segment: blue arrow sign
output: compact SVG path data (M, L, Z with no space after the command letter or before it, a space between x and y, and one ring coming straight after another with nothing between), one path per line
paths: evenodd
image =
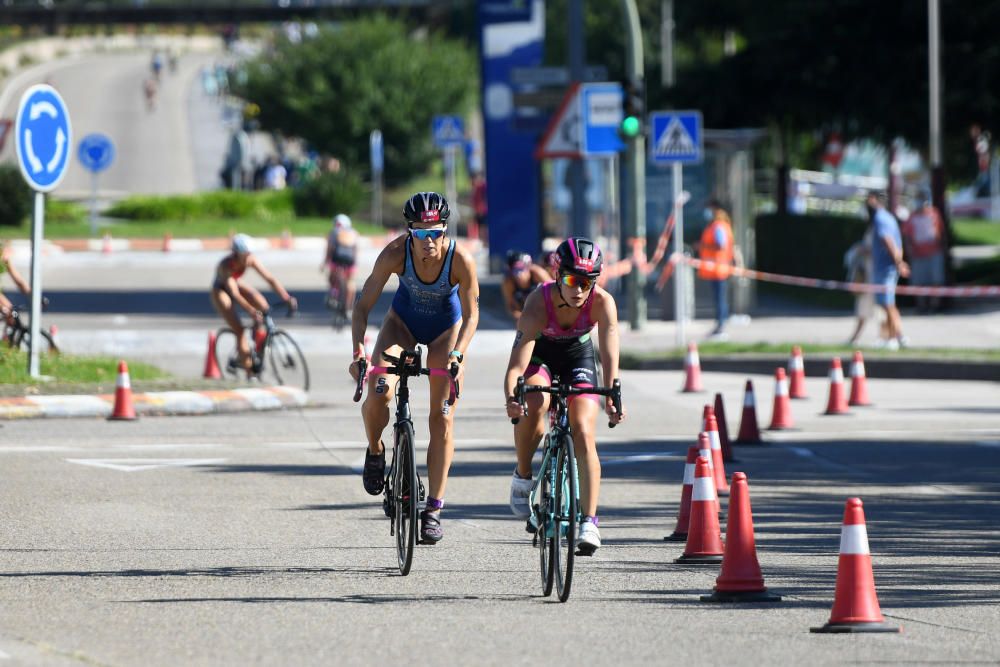
M623 117L623 91L619 83L588 83L581 86L581 99L583 126L582 154L586 156L612 155L626 149L618 134L618 129Z
M651 113L652 131L652 140L650 144L650 153L654 163L668 164L673 163L700 163L703 158L703 145L702 116L700 111L672 111Z
M105 135L98 133L92 133L82 139L78 147L78 159L87 170L96 173L104 170L113 162L115 155L115 149L112 140Z
M49 85L39 84L31 87L22 95L15 124L16 151L21 172L28 184L36 191L47 192L55 189L65 174L69 161L72 137L70 118L65 104L58 92Z
M462 146L465 141L464 122L460 116L444 115L442 116L434 116L432 124L432 135L434 145L439 148L447 148L453 146Z

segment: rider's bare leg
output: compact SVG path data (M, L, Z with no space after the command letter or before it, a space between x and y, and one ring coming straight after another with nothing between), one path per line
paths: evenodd
M430 376L429 442L427 457L428 481L428 496L443 500L454 449L453 436L453 423L457 402L451 406L447 404L452 384L450 377ZM428 368L447 368L450 362L449 353L454 349L457 342L460 323L456 323L452 328L442 334L428 345L427 362Z
M373 455L383 452L382 435L390 419L390 402L395 393L395 387L398 380L396 376L385 374L378 374L369 376L367 396L362 406L362 414L368 441L368 451ZM382 358L383 351L397 357L401 350L400 344L410 349L416 344L411 334L395 313L390 309L383 321L381 329L373 351L372 366L384 366L387 362Z
M210 296L213 306L217 312L234 332L237 338L237 346L240 365L249 372L252 366L252 361L250 357L250 349L242 322L235 310L232 298L225 290L213 289Z
M550 397L546 394L538 393L527 394L525 401L528 414L520 419L514 430L517 461L517 474L523 479L529 479L532 475L532 461L544 433L544 418L548 410ZM551 382L549 377L542 373L537 373L525 378L525 385L538 385L549 386Z
M601 466L596 447L596 421L601 408L598 403L585 396L578 396L573 399L569 406L569 419L573 435L580 480L580 506L582 514L586 516L596 516L597 512L601 478Z

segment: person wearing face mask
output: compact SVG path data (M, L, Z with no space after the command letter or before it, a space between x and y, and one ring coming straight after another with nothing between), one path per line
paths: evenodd
M709 282L711 286L715 305L716 325L710 335L712 340L725 340L729 337L724 330L729 315L728 298L728 279L731 274L734 261L737 257L738 251L735 247L730 217L718 201L711 199L703 212L704 217L707 224L696 246L702 263L698 270L698 277Z
M382 434L390 419L389 403L395 394L396 377L379 371L385 353L398 357L402 349L412 350L418 343L427 347L427 367L431 369L429 430L430 438L427 455L428 483L426 506L420 517L420 537L426 543L436 543L443 538L440 517L453 451L453 423L456 406L448 403L452 388L452 378L445 370L454 362L459 363L455 382L460 383L464 372L465 355L479 322L479 288L474 258L447 236L450 206L444 196L433 192L418 192L404 204L403 213L408 225L408 233L393 240L382 250L354 308L352 321L353 359L348 372L357 381L359 360L365 359L364 339L370 313L392 273L399 276L399 287L384 319L374 347L367 394L362 410L368 445L363 472L363 484L367 493L376 496L383 492L385 473L385 447Z
M530 515L529 497L532 486L532 460L543 435L543 422L550 400L547 394L533 393L527 397L527 415L521 415L521 406L514 394L517 377L524 376L527 385L551 386L554 375L576 387L599 386L591 331L597 325L604 376L609 386L619 375L619 344L616 303L612 295L596 284L604 263L601 249L592 240L576 237L567 239L557 248L558 280L544 284L529 294L520 318L504 381L505 403L508 417L520 419L514 430L517 463L511 481L510 507L515 516L526 518ZM625 411L617 413L610 398L603 400L596 393L569 397L569 416L580 477L580 508L584 516L577 538L577 546L581 555L592 555L601 545L597 514L601 467L596 448L596 423L601 406L616 425L625 419Z

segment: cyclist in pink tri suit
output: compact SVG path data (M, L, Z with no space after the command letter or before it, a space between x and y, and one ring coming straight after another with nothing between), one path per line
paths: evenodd
M619 348L617 309L614 298L595 283L602 270L603 256L597 245L585 238L569 238L557 248L559 272L557 281L545 283L528 296L519 321L504 383L507 416L520 419L514 430L517 460L512 480L510 505L515 516L527 518L530 513L528 498L532 485L532 459L544 434L543 418L547 413L550 399L547 394L534 393L527 396L527 417L522 417L519 404L514 395L517 378L523 374L527 385L552 385L553 376L574 387L592 387L597 385L596 359L590 332L597 326L601 353L601 363L607 384L618 378ZM597 513L601 474L595 435L602 400L596 393L569 397L569 417L579 469L581 510L584 516L577 538L578 551L584 555L591 555L601 546ZM611 398L604 400L604 409L612 422L619 423L626 417L625 409L616 414Z

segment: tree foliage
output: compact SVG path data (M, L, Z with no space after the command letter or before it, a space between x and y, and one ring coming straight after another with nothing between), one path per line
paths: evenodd
M247 64L245 81L238 88L239 95L259 106L261 127L304 139L313 149L339 157L350 167L367 172L369 160L369 133L380 128L384 139L386 180L392 184L424 172L426 163L434 157L430 136L431 120L435 114L464 114L473 98L477 81L475 59L466 45L432 34L420 37L410 34L405 24L381 16L323 28L316 36L294 43L279 37L271 50Z

